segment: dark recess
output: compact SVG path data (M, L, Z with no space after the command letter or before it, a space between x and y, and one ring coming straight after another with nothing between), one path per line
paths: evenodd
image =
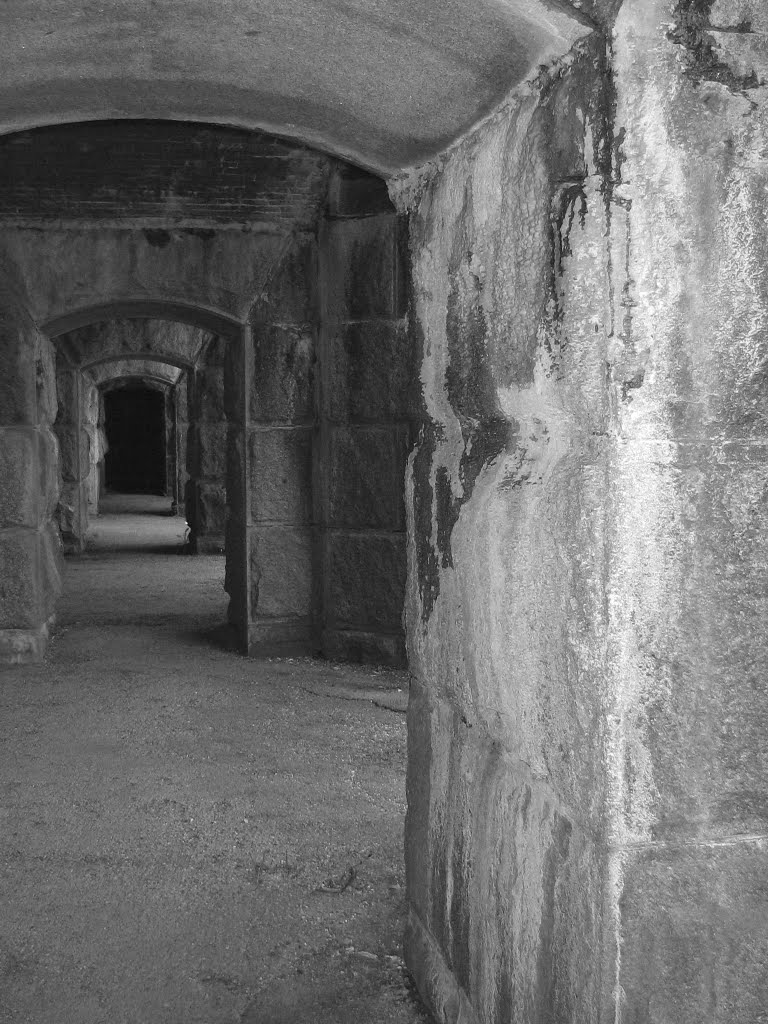
M105 394L105 426L109 447L105 462L106 485L109 490L122 493L164 494L166 483L164 397L160 391L138 386L110 391Z

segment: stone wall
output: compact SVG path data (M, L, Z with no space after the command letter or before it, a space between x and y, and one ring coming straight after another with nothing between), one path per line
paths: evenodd
M248 441L247 460L251 613L251 645L267 650L295 649L310 652L317 650L316 623L317 524L313 502L313 453L317 431L316 383L317 343L317 242L314 234L298 233L289 240L279 265L254 310L252 318L252 345L248 360L251 384L244 399Z
M514 97L439 164L391 186L401 207L409 210L413 290L410 334L419 348L426 419L408 469L409 566L406 605L409 666L411 673L406 861L409 905L407 961L439 1021L595 1023L605 1008L604 966L613 961L604 934L603 906L608 884L608 851L605 838L605 723L612 685L605 665L607 538L613 395L606 369L614 327L610 273L610 152L600 51L586 51Z
M327 656L403 664L405 660L402 617L405 586L405 510L403 496L406 458L412 443L413 425L422 411L415 346L405 324L408 267L404 231L381 182L349 169L332 180L329 213L321 232L320 263L320 425L315 468L317 513L321 528L319 556L322 568L320 643Z
M764 5L729 0L675 5L654 0L627 0L615 30L616 126L622 131L615 236L627 238L628 260L617 260L616 289L624 294L627 315L616 346L626 379L613 477L612 569L608 583L612 621L610 655L617 683L609 729L615 929L622 950L613 981L621 1019L687 1024L759 1021L768 1007L768 649L765 626L768 567L768 233L766 226L768 111L768 13Z
M193 368L189 369L182 399L186 396L187 410L181 414L186 418L186 467L185 504L186 516L190 529L190 546L194 553L223 553L225 548L226 508L227 504L226 483L226 446L227 426L224 397L224 365L228 340L210 336L200 350Z
M58 498L58 444L52 428L56 415L55 359L49 342L39 333L28 313L22 287L11 278L9 282L0 277L0 563L4 569L0 578L0 662L16 663L39 659L44 651L60 587L60 540L53 518Z

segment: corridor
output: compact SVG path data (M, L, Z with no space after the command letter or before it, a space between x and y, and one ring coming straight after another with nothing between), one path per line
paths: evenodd
M247 660L227 650L218 626L224 619L223 558L180 556L184 519L162 515L167 499L111 496L91 526L85 555L67 560L59 625L43 664L1 669L0 752L0 1021L4 1024L64 1024L315 1024L414 1024L425 1020L407 986L401 958L404 906L403 852L406 674L299 659Z

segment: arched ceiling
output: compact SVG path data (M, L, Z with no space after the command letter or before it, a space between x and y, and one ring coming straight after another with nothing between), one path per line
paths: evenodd
M441 150L485 115L514 85L568 49L591 29L589 23L563 0L34 0L0 0L0 133L49 124L96 119L157 118L212 122L265 130L292 137L385 174L420 163Z

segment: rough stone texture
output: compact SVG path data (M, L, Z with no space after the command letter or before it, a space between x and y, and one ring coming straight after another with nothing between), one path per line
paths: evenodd
M765 838L746 838L742 841L687 848L635 850L627 854L623 864L621 985L628 1019L646 1022L677 1020L717 1022L760 1021L768 1004L768 936L765 925L768 891L768 844Z
M340 534L334 531L329 536L329 594L326 620L330 627L349 626L363 629L399 632L401 624L405 578L405 539L404 535Z
M372 217L330 220L328 230L328 260L335 273L329 279L325 301L332 315L341 320L351 320L396 317L403 301L397 269L395 237L398 224L391 213Z
M58 499L58 446L51 428L57 415L55 360L51 344L35 328L29 316L24 291L16 275L0 267L0 664L39 660L44 654L54 603L60 591L60 549L58 531L51 521Z
M175 303L190 311L190 317L208 310L236 319L244 319L282 255L282 240L273 234L235 230L187 231L171 227L158 235L150 229L76 227L39 230L4 228L0 240L0 256L18 268L29 294L30 308L37 322L43 325L64 316L94 309L98 312L79 323L66 323L65 330L123 315L122 307L125 302L156 303L158 312L143 314L150 318L163 315L162 308ZM175 311L164 314L176 319Z
M325 656L376 659L392 664L405 662L401 638L405 572L403 487L407 454L413 433L412 425L422 412L417 373L418 348L402 320L407 294L403 225L376 185L351 172L332 178L329 218L321 232L320 262L322 310L319 343L321 368L320 421L316 467L315 509L321 524L319 559L324 576L321 587L321 641Z
M330 369L329 417L336 422L380 423L415 420L421 415L421 398L419 382L415 372L416 358L413 339L403 324L389 322L369 322L361 324L345 324L340 328L339 337L332 340L330 346L333 363Z
M0 523L7 527L22 526L36 526L38 513L38 494L41 489L37 469L37 455L38 433L35 429L22 427L0 428Z
M562 1021L590 1024L602 1018L606 949L603 909L608 883L608 849L601 841L604 823L605 703L610 692L604 656L607 612L605 594L610 392L605 371L611 320L603 113L599 52L578 57L558 80L522 92L436 168L391 189L402 208L410 209L413 292L412 340L419 350L426 421L408 465L409 570L406 606L409 664L413 677L409 727L409 810L406 849L412 919L407 955L412 968L439 1021Z
M310 423L314 417L315 341L314 334L300 326L289 327L258 324L254 329L254 376L250 399L250 415L252 422L281 423Z
M41 619L39 538L36 531L26 529L10 530L0 530L0 562L3 566L3 573L0 579L0 629L34 630L39 627Z
M334 429L331 438L331 463L328 469L329 506L328 519L331 528L346 527L400 530L404 529L404 509L402 491L409 435L407 427L402 430L358 427L354 429Z
M312 507L312 434L309 428L292 429L263 429L249 432L249 460L251 511L254 522L266 521L287 524L305 524L311 521Z
M259 618L298 618L310 621L312 611L312 540L310 531L281 526L277 527L254 527L249 531L251 571L252 606L257 612Z

